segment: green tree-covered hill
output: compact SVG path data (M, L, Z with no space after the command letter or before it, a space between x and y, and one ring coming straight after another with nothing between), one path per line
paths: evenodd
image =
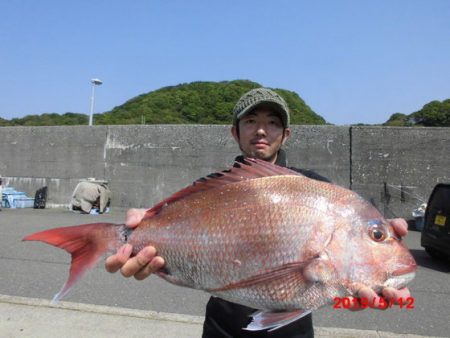
M212 82L195 82L162 88L151 92L140 95L109 111L102 114L94 114L94 124L155 124L231 124L233 107L241 95L254 88L261 87L258 83L246 80L236 80L234 81ZM62 115L51 113L53 114L31 115L20 118L9 120L0 119L0 126L86 125L88 121L88 116L84 114L68 113ZM291 111L291 124L326 124L325 120L314 112L295 92L283 89L275 89L287 102Z
M242 94L254 88L261 87L258 83L244 80L236 80L234 81L212 82L195 82L162 88L149 93L138 96L117 107L110 111L95 117L96 124L138 124L142 123L151 124L227 124L231 123L233 107ZM290 108L292 124L325 124L325 119L313 112L295 92L282 89L274 89L286 100Z
M33 115L28 115L24 117L12 119L9 121L6 120L0 121L0 127L4 121L4 125L15 126L51 126L74 125L79 125L88 124L89 117L85 114L71 113L66 113L62 115L54 113L49 114Z
M0 118L0 126L41 126L64 125L84 125L88 124L88 116L84 114L74 113L69 112L62 115L55 113L47 113L39 115L28 115L22 118L16 118L9 120L5 120Z
M408 115L401 113L396 113L391 116L388 121L383 124L389 126L443 126L450 127L450 99L447 99L443 101L432 101L424 105L422 109Z

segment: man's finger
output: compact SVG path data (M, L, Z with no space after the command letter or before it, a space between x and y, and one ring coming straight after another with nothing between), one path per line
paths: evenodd
M127 211L127 214L125 222L126 225L131 228L135 228L140 222L144 216L146 210L144 209L140 209L132 208Z
M150 246L143 249L134 257L130 259L124 264L120 270L124 277L130 277L134 275L143 268L155 257L156 251L157 250L153 247Z
M386 288L382 290L382 293L384 297L395 302L395 304L400 304L400 302L404 302L407 298L412 297L408 288L397 289L391 288Z
M119 249L115 255L109 256L106 260L105 264L105 268L108 272L113 273L117 272L126 262L129 258L131 254L132 250L132 246L130 244L126 244L119 248Z
M137 280L142 280L146 278L153 273L154 273L162 268L165 264L165 263L162 257L156 256L150 262L150 263L145 266L135 274L134 273L134 278Z
M360 298L354 297L348 297L350 306L348 309L351 311L360 311L364 309L366 307L363 307L359 299Z
M387 304L386 300L382 298L370 288L366 287L362 287L358 292L358 297L362 300L364 299L365 306L376 309L384 310L387 308Z
M406 221L402 218L394 218L396 219L392 219L388 220L394 229L394 230L398 236L403 237L407 235L408 231L408 226Z

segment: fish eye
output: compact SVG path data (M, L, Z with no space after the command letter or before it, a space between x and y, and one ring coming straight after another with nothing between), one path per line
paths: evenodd
M371 239L377 242L379 242L384 241L387 237L387 232L385 228L383 226L381 222L377 221L370 221L369 224L368 232Z

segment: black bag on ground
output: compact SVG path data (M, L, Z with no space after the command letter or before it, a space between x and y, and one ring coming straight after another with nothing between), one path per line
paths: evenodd
M44 209L46 204L47 196L47 190L48 190L47 186L44 186L36 191L34 202L34 209Z

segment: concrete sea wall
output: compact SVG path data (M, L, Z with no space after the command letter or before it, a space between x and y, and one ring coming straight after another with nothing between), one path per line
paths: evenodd
M26 192L31 198L39 187L48 186L48 206L67 205L77 182L90 177L107 180L112 191L112 206L129 207L148 207L200 177L229 166L240 151L231 136L229 126L205 125L134 125L130 126L104 126L32 127L0 127L0 174L9 185ZM355 190L373 203L388 217L396 216L410 218L412 209L427 199L435 183L450 182L450 128L347 127L325 126L292 126L292 135L285 148L288 154L289 165L313 170L330 179L337 184Z

